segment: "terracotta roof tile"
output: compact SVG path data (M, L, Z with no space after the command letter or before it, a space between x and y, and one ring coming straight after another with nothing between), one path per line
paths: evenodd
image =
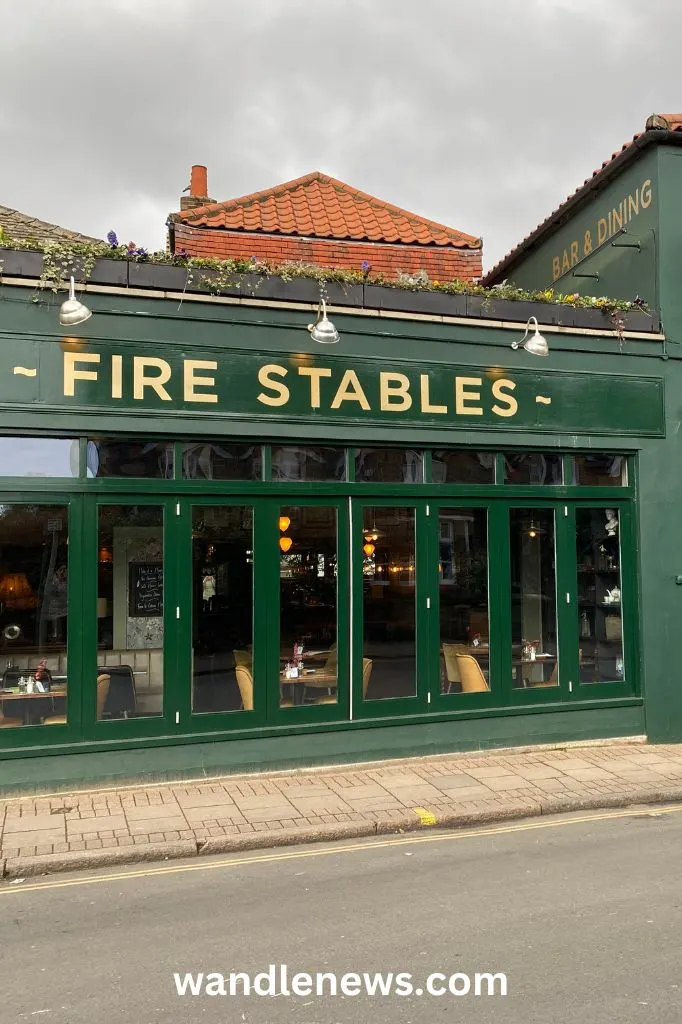
M646 132L663 131L670 131L677 132L682 131L682 112L673 114L652 114L647 120L644 131L636 133L631 140L625 143L606 160L576 189L532 231L527 234L519 243L485 274L482 280L484 284L495 283L503 269L508 265L526 249L530 241L534 241L545 232L556 217L571 200L584 188L607 169L622 154L630 149Z
M234 231L262 231L292 235L359 241L367 240L404 244L414 244L472 249L481 249L481 239L419 216L376 198L327 175L316 171L302 177L266 190L227 201L187 210L175 215L174 219L196 228L223 229Z

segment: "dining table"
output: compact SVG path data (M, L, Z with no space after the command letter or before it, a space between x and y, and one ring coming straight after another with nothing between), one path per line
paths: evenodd
M5 716L9 718L22 717L25 725L40 724L41 720L50 715L63 713L67 694L66 686L62 687L52 687L49 691L42 693L36 692L28 693L16 687L0 689L0 705Z
M307 689L326 689L330 694L337 688L337 675L335 671L330 672L323 669L309 669L303 668L296 677L287 678L285 671L280 671L280 689L283 700L291 700L296 706L306 703Z

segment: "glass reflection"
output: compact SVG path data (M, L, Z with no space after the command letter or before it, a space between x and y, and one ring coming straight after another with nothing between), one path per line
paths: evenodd
M163 710L164 582L164 530L163 507L153 505L102 505L98 511L98 597L97 601L98 641L97 720L158 716Z
M51 506L6 504L0 506L0 668L2 675L0 686L0 731L24 725L66 725L68 600L68 509L67 505Z
M304 704L336 704L338 677L337 650L337 512L335 508L322 506L282 506L279 511L278 523L280 564L280 707L289 708Z
M441 689L442 693L489 691L489 649L488 574L487 541L487 511L479 508L443 508L439 514L439 574L441 665Z
M372 482L394 482L421 483L423 479L423 452L409 449L377 448L363 448L356 451L356 463L355 468L356 480Z
M530 453L524 454L508 454L504 455L505 482L512 484L523 484L558 485L562 483L563 476L562 463L562 457L557 454Z
M579 626L579 678L582 683L623 680L624 676L620 556L620 519L618 510L610 508L580 508L576 508L576 547L578 572Z
M369 700L381 700L416 695L416 576L415 509L408 507L366 507L363 512L363 615L364 631L363 696Z
M341 448L326 447L272 446L272 479L282 481L343 481L345 477L345 450Z
M478 452L447 450L434 450L432 454L432 464L431 471L433 483L494 483L494 476L495 454L491 452Z
M199 506L192 509L192 629L193 633L192 708L195 713L248 710L254 706L253 651L253 511L250 507Z
M128 477L169 479L173 477L173 445L169 443L138 440L130 441L95 439L87 442L87 478L100 477Z
M231 444L199 442L183 444L182 449L182 473L184 479L253 480L260 480L262 475L262 445Z
M36 437L5 436L0 438L0 475L6 477L42 477L63 478L79 477L79 439Z
M597 453L593 454L579 455L574 456L574 482L581 485L600 486L625 486L627 482L627 459L621 455Z
M512 677L514 688L558 686L558 654L556 596L554 511L550 509L512 509L510 513L511 541L512 654Z

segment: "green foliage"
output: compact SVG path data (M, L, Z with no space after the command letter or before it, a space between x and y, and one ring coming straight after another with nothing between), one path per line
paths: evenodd
M431 280L424 270L411 274L399 273L394 279L369 271L328 268L296 261L275 262L251 257L223 260L175 255L162 251L147 254L144 250L132 250L124 245L114 247L106 243L40 243L34 239L16 240L10 238L0 230L0 247L41 252L44 256L41 286L56 291L65 287L71 274L82 281L88 279L98 259L110 259L185 267L188 271L188 283L194 281L215 295L229 287L241 287L243 274L265 277L277 276L285 281L302 278L344 284L369 284L414 291L435 291L455 295L481 296L487 303L497 299L567 305L577 308L597 308L609 315L616 331L621 334L623 327L621 313L636 310L648 311L646 305L640 301L633 302L605 297L581 296L577 293L564 294L548 289L531 291L507 284L498 285L488 288L474 282L457 279L446 281Z

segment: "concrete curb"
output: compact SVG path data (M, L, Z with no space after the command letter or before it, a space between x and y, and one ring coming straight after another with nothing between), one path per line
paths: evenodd
M445 812L439 815L435 809L436 822L427 826L413 811L361 823L339 823L217 837L204 840L188 840L30 857L9 858L0 863L0 878L7 879L82 870L94 870L100 868L277 848L319 842L329 842L421 831L469 828L515 820L589 810L612 810L627 807L682 802L682 786L650 788L634 794L576 797L549 797L541 801L523 800L475 812Z

